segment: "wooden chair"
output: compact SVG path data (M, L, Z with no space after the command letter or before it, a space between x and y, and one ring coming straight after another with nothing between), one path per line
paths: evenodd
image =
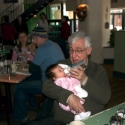
M10 125L9 110L8 109L6 96L3 96L1 91L1 87L0 90L0 113L4 108L5 110L6 115L7 125Z
M41 110L40 109L40 105L45 98L46 97L42 94L36 94L35 97L36 97L36 101L37 111Z

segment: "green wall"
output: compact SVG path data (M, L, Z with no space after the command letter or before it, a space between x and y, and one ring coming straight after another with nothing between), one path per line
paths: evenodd
M26 22L27 24L29 33L31 33L34 28L36 27L37 23L40 18L40 14L41 12L45 12L46 14L46 8L43 9L37 13L36 17L33 17Z
M40 13L44 12L45 14L46 12L46 8L43 9L37 13L36 17L33 17L26 22L28 27L29 32L27 33L31 33L34 28L36 27L37 23L40 18ZM24 4L24 10L26 10L32 6L34 4Z

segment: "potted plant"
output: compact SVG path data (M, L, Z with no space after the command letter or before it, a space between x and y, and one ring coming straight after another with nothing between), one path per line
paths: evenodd
M110 32L110 40L108 42L110 45L110 47L114 47L115 45L115 32L116 31L112 30Z

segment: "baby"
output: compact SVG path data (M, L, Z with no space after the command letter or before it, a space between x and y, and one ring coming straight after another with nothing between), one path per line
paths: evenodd
M54 82L56 85L71 91L76 95L81 98L83 98L87 97L88 95L88 93L83 89L81 87L80 81L77 80L77 79L70 77L69 71L70 69L67 65L63 64L55 64L51 65L47 68L46 73L47 78L53 80L54 80ZM83 113L76 114L76 112L72 110L70 110L69 106L66 106L60 103L59 104L60 106L63 110L70 111L75 114L75 116L74 120L82 120L88 118L91 114L91 112L90 111L86 112L81 112ZM83 100L83 101L79 103L84 104L84 99Z

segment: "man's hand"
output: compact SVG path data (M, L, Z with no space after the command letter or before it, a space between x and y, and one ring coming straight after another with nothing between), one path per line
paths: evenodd
M82 99L73 94L71 94L68 99L68 104L71 110L75 111L77 113L85 112L85 110L83 106L80 102L80 101L84 101Z
M83 68L80 66L76 67L78 68L72 68L70 69L70 73L71 75L70 76L77 79L78 80L82 83L86 77L86 73L85 75Z
M35 56L36 48L35 44L34 43L30 43L32 44L28 45L28 48L32 55Z

